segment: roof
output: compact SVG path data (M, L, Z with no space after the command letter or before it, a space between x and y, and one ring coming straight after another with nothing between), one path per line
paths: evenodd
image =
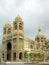
M6 21L5 27L7 28L11 27L11 25L9 21L7 23Z
M20 22L21 21L22 23L22 19L19 15L15 18L16 22Z
M39 27L37 35L39 37L45 37L45 35L42 31L40 27Z

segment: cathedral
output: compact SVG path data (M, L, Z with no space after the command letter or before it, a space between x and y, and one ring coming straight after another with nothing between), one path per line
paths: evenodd
M13 26L11 26L10 22L7 22L3 28L3 32L2 43L2 55L3 61L7 60L5 61L11 61L24 60L24 52L26 51L32 54L32 55L36 54L40 54L38 53L42 54L40 55L44 54L44 57L38 58L37 57L36 60L41 59L45 60L49 60L49 38L48 40L42 31L40 27L39 27L38 31L34 40L27 38L24 36L24 24L22 18L19 16L17 16L13 22ZM32 60L35 59L35 58L32 58Z

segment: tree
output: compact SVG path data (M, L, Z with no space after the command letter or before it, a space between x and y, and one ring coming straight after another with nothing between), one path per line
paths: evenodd
M44 53L41 54L42 60L44 60Z
M41 54L39 52L37 55L38 58L41 58Z
M35 61L37 57L37 56L36 52L33 56L35 57L33 57Z
M24 54L24 58L27 59L28 57L27 51L25 51Z
M31 61L33 58L33 54L31 53L29 55Z
M43 61L44 57L44 54L42 53L38 53L37 56L37 58L41 60L42 59Z

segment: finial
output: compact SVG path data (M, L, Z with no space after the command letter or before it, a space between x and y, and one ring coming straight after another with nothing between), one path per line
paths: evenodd
M40 25L38 31L41 32L41 28Z

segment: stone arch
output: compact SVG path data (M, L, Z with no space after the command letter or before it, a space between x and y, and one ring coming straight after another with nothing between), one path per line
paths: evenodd
M10 61L11 59L11 51L12 47L11 42L8 42L7 45L7 61Z
M19 59L22 59L23 57L23 53L21 51L19 54Z

